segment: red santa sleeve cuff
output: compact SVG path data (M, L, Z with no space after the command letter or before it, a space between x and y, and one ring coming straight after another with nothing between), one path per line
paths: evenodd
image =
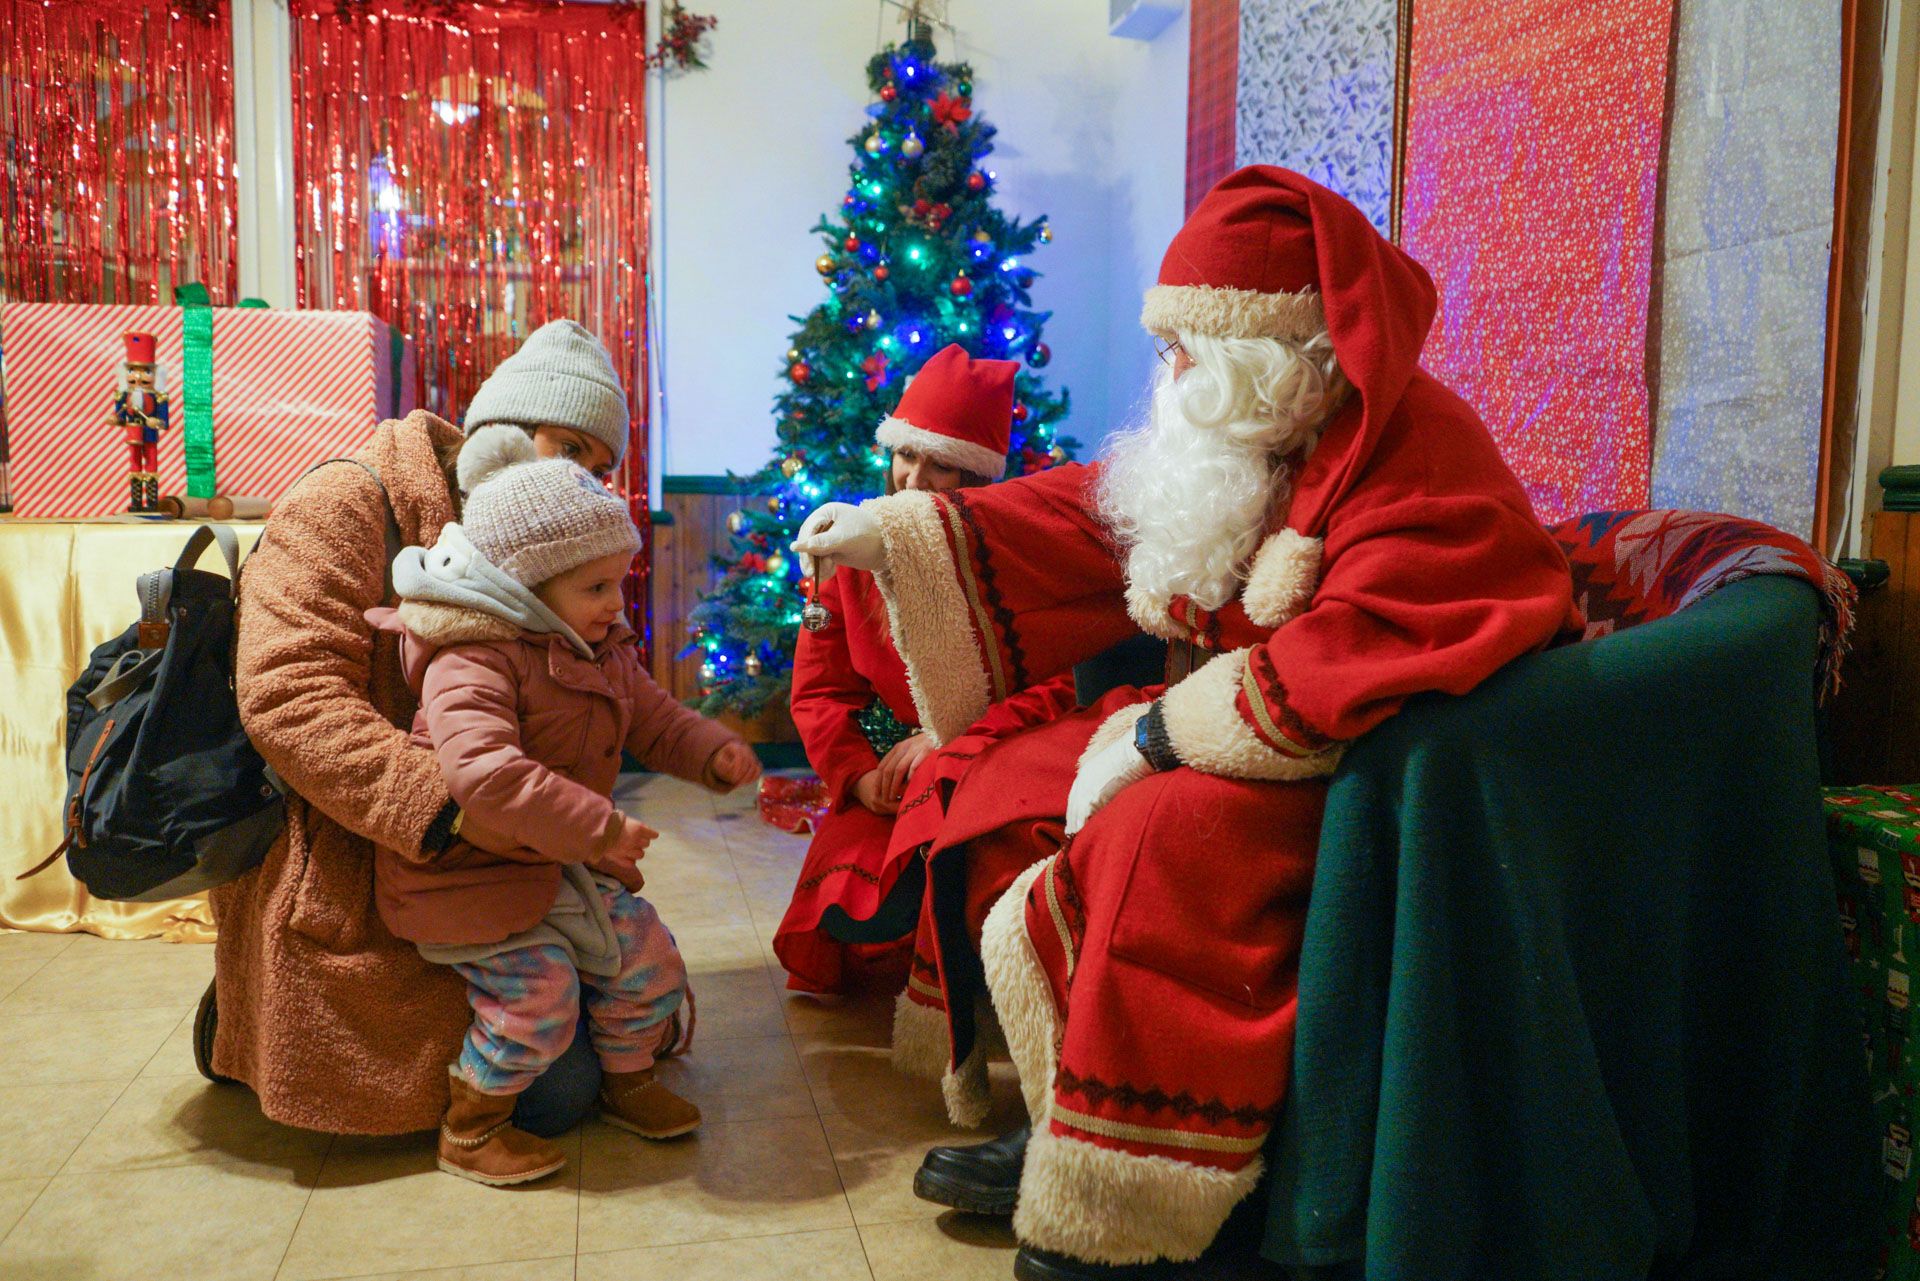
M950 505L931 493L908 491L864 504L877 520L885 547L886 569L874 575L888 610L893 641L904 661L919 721L938 745L960 736L1007 690L988 658L994 650L981 630L992 626L979 589L968 532Z
M1164 721L1175 753L1183 763L1202 772L1228 777L1284 781L1332 774L1344 748L1304 724L1285 704L1285 693L1265 648L1239 650L1221 655L1166 693L1163 699Z

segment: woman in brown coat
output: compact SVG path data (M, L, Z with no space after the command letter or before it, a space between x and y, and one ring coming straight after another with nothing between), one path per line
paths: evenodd
M283 1123L330 1132L381 1134L434 1128L447 1107L447 1070L470 1020L463 983L452 969L429 964L382 925L372 895L375 844L428 861L449 842L454 808L433 752L410 744L407 729L417 708L401 671L396 637L376 634L363 613L387 601L389 501L400 545L430 546L459 510L453 467L463 433L430 412L381 424L355 460L320 467L296 484L279 503L243 573L236 686L243 722L255 745L289 788L286 832L259 868L211 894L218 931L213 1069L253 1087L267 1116ZM503 420L526 426L543 456L568 456L605 475L624 448L627 406L604 350L577 324L557 322L542 329L494 373L469 406L467 429ZM559 1134L588 1114L599 1089L597 1062L578 1041L523 1097L515 1123L540 1134Z

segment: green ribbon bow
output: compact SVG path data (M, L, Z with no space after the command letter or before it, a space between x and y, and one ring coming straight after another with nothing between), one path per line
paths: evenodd
M187 474L187 495L198 498L213 498L217 493L214 432L213 375L213 313L208 292L203 283L191 282L174 287L174 302L183 308L182 437ZM264 300L248 298L238 304L242 307L266 308Z

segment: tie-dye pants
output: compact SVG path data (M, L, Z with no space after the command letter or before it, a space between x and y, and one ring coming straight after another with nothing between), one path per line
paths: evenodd
M578 973L568 952L557 944L520 948L454 967L466 980L474 1020L456 1066L462 1077L484 1094L518 1094L559 1057L575 1036L583 998L594 1049L607 1073L642 1071L675 1046L667 1044L686 1020L675 1020L687 998L687 973L675 943L649 902L626 891L603 891L620 946L620 972L611 978Z

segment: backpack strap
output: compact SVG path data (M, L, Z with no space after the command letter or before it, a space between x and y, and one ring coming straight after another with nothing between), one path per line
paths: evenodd
M405 547L405 541L397 522L397 516L392 504L391 497L377 468L373 465L354 458L334 458L315 464L295 479L294 484L321 468L337 463L346 463L359 467L373 479L380 491L385 518L384 538L385 556L383 575L383 602L393 595L392 568L393 561Z
M217 542L226 562L231 594L237 599L239 571L238 542L231 529L225 526L202 525L195 530L172 567L143 574L137 578L137 590L141 605L141 615L138 625L138 642L142 651L164 649L170 629L168 611L177 576L180 572L194 567L208 546Z

